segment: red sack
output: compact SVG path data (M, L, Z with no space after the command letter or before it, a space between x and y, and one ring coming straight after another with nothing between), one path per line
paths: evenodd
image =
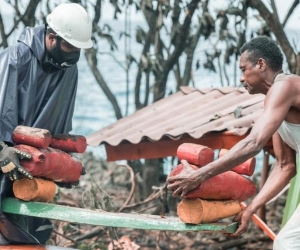
M244 201L254 195L256 191L256 187L254 183L249 179L243 176L232 171L229 171L222 173L211 178L205 181L199 185L196 189L192 190L187 193L187 198L198 198L208 200L233 200ZM183 165L179 164L178 166L171 171L170 176L174 176L180 173L183 169ZM191 165L194 170L199 169L195 166Z
M86 139L84 136L80 135L60 134L53 137L52 138L50 145L50 147L62 150L66 152L71 152L82 153L86 151L87 145Z
M183 159L187 161L188 163L193 164L199 166L204 166L213 161L214 159L214 150L208 147L199 144L189 143L183 143L178 147L177 152L177 156L180 162Z
M49 147L46 149L40 149L27 145L20 144L15 146L14 147L31 155L32 159L29 160L25 159L20 161L21 165L29 172L35 177L43 177L46 179L52 180L56 182L68 183L72 183L78 181L83 171L83 167L80 161L73 157L69 154L58 149L54 149Z
M14 129L12 137L14 142L17 144L24 144L32 146L37 148L41 148L46 149L50 144L52 137L52 136L49 130L31 127L23 126L24 125L19 125Z
M255 170L256 163L256 159L254 156L243 163L237 166L230 170L237 173L249 176L252 176ZM219 153L219 157L221 157L229 150L225 149L221 149Z

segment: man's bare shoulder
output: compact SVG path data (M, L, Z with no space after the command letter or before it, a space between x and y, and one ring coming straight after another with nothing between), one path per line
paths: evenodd
M288 105L296 105L298 109L299 107L300 109L300 78L298 75L292 74L281 74L276 76L273 83L271 87L266 95L266 101L270 99L275 103L279 104L283 106Z
M300 81L300 76L295 74L286 74L282 73L284 74L280 74L275 78L274 83L279 82L283 82L298 83L299 85Z
M300 124L300 76L293 74L281 74L276 77L272 87L267 95L267 98L271 98L276 101L272 103L276 105L276 109L279 110L281 109L277 107L281 107L284 109L289 106L288 112L286 114L285 119L290 122Z
M286 91L286 94L292 95L291 91L293 91L293 93L298 95L300 92L300 76L293 74L280 74L275 78L271 89L274 89L270 92L278 92L274 90L276 89L279 91L280 88L280 92L283 94L282 92Z

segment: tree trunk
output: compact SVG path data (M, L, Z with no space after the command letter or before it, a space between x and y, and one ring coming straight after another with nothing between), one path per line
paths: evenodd
M121 119L122 118L122 114L118 103L116 98L107 85L100 72L97 67L96 51L93 49L88 49L90 50L85 50L85 56L87 60L89 66L93 74L99 85L113 106L114 111L117 119Z
M273 14L278 12L277 11L276 9L272 9L274 13L271 13L262 1L258 0L250 0L249 2L249 6L257 10L264 19L269 27L272 31L276 37L281 48L287 59L288 66L291 73L295 73L299 71L298 68L298 64L297 60L296 55L289 41L281 23L280 22L277 14ZM272 7L275 8L275 6Z

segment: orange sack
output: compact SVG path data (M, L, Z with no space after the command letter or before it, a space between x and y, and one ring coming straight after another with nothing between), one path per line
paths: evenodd
M208 201L197 198L195 199L184 199L178 204L177 209L177 213L180 219L184 223L194 224L207 223L216 222L219 220L235 215L242 210L239 202L234 200L218 201Z
M257 158L253 157L249 159L248 160L232 169L230 170L237 173L249 176L252 176L255 170L256 160L256 159ZM225 149L221 149L219 153L219 157L221 157L229 150Z
M232 171L226 171L207 180L200 184L196 189L192 190L187 193L187 198L199 198L209 200L233 200L244 201L254 195L256 191L256 187L254 183L249 179L243 176ZM183 166L184 165L180 164L172 170L170 174L170 177L178 174L183 170ZM194 170L200 169L195 166L191 165Z
M24 145L20 144L15 146L14 147L31 155L33 159L27 160L20 160L21 165L35 177L41 177L58 182L66 183L70 183L78 181L83 171L83 167L81 162L69 154L58 149L54 149L49 147L46 149L38 149L34 147L28 145Z
M56 191L56 184L52 181L39 178L27 179L29 178L22 178L24 179L17 180L13 182L13 192L16 198L26 201L30 201L49 202L54 198Z
M208 147L199 144L189 143L183 143L178 147L177 152L177 156L180 162L183 159L192 164L199 166L204 166L213 161L214 159L214 150Z
M29 127L21 125L19 125L14 129L12 137L14 142L17 144L24 144L39 148L43 148L44 149L48 147L49 147L52 137L52 136L49 130L37 128Z
M72 152L81 153L85 152L85 151L87 147L87 142L85 137L81 135L80 135L60 134L53 137L50 144L50 147L62 150L66 152Z

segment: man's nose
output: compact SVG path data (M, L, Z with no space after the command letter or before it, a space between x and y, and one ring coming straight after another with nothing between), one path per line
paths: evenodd
M245 81L244 76L242 74L240 77L240 82L243 84Z

